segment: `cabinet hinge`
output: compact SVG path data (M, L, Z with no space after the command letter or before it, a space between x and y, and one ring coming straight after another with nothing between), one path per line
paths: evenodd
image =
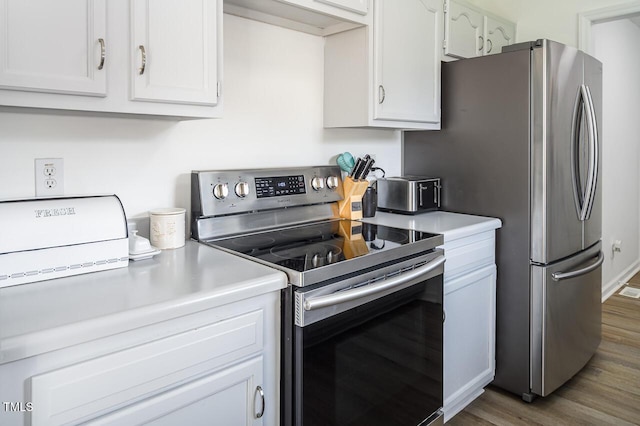
M219 81L217 82L216 95L219 99L221 95L221 82Z
M443 41L443 49L446 49L447 45L447 41L445 38Z
M443 12L446 13L448 12L447 2L445 1L443 4Z

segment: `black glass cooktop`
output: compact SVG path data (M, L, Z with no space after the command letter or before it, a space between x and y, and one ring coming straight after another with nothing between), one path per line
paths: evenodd
M415 246L417 252L434 248L443 243L440 235L348 220L330 220L311 224L210 241L208 243L280 268L301 273L323 267L355 260L370 256L380 256L380 261L388 261L407 255L407 248ZM430 239L433 244L426 244Z

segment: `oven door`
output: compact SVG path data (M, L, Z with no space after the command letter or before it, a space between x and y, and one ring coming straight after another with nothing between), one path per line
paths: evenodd
M295 289L291 305L293 317L290 358L292 375L288 393L293 414L283 413L285 424L310 426L317 425L415 425L442 422L440 411L443 401L443 283L442 279L444 256L440 249L416 258L384 265L380 268L350 278L311 289Z

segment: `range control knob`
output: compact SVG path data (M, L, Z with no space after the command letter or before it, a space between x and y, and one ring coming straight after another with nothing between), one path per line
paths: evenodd
M337 176L330 176L326 178L326 184L329 189L333 190L337 188L339 184L339 180Z
M228 187L227 183L219 183L214 186L213 190L213 194L216 199L225 199L228 195Z
M311 181L311 185L314 190L317 191L324 189L324 179L320 177L314 177Z
M247 196L249 194L250 190L249 184L246 182L240 182L235 185L235 192L237 196L243 198Z

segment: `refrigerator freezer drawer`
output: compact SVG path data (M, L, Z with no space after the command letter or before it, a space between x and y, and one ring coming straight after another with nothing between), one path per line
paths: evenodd
M532 266L531 378L531 386L532 392L541 396L546 396L562 385L582 369L596 351L601 339L601 266L603 258L600 241L590 248L562 261L544 266Z

